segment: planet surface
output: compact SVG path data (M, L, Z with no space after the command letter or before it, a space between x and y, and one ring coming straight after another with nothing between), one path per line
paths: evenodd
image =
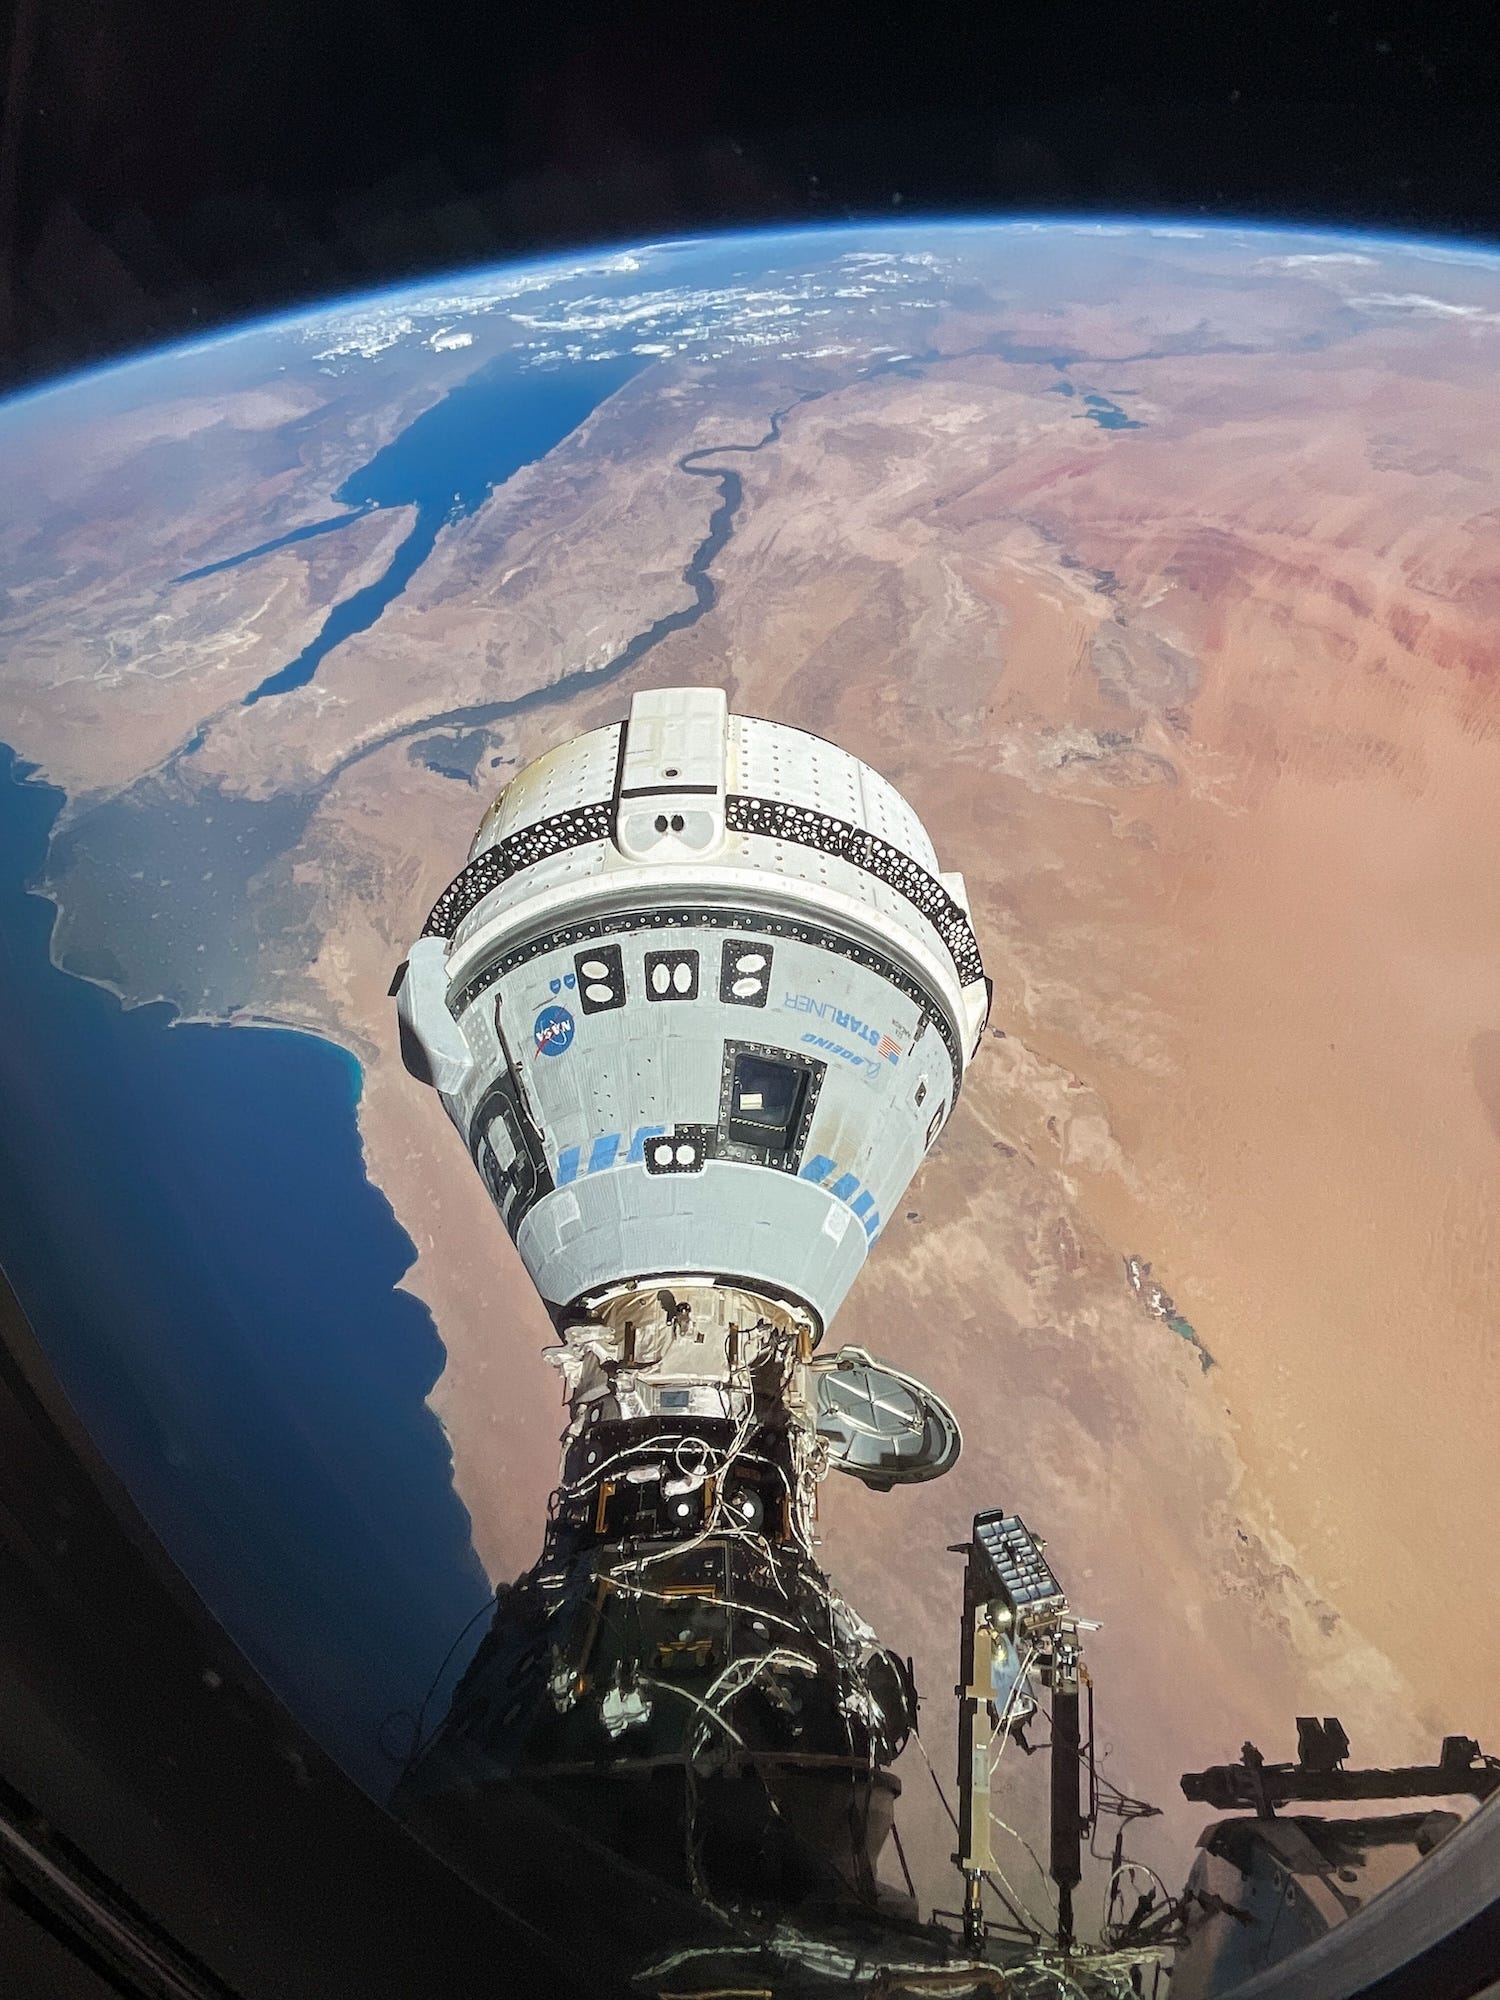
M357 1779L382 1796L480 1634L491 1588L537 1555L562 1418L540 1353L551 1327L438 1105L400 1067L390 977L508 775L654 685L721 685L734 707L832 737L899 785L969 886L995 1007L962 1101L898 1214L888 1218L833 1332L932 1382L964 1426L958 1468L910 1493L823 1486L823 1557L850 1602L917 1668L929 1778L908 1750L902 1824L925 1901L951 1904L952 1705L962 1540L978 1507L1019 1510L1088 1618L1102 1773L1162 1814L1132 1826L1127 1849L1180 1882L1202 1821L1176 1777L1257 1741L1270 1759L1292 1755L1296 1714L1339 1714L1359 1763L1428 1762L1445 1730L1499 1738L1500 1569L1495 1554L1500 1178L1500 258L1480 248L1228 227L1050 222L877 226L639 246L337 304L76 379L0 405L0 981L0 1256L73 1403L170 1552L273 1686ZM1041 1912L1045 1762L1010 1749L996 1781L1007 1880Z

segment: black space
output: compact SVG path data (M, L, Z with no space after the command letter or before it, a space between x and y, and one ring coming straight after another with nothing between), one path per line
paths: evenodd
M709 5L550 0L10 0L0 19L5 97L0 139L0 380L20 380L262 310L536 249L771 220L803 221L930 210L1146 212L1372 225L1500 240L1500 120L1489 0L1347 6L1302 0L1120 0L1116 6L977 0L964 7Z

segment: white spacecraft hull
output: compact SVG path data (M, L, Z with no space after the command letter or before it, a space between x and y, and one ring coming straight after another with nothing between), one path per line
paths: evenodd
M411 1044L467 1142L544 1300L563 1315L612 1282L696 1270L794 1298L825 1327L952 1107L989 1004L957 876L940 876L926 833L898 793L854 757L800 731L729 715L717 690L638 696L630 721L573 741L521 774L486 816L469 864L412 954L400 1001ZM741 1116L744 1072L786 1092L790 1123Z

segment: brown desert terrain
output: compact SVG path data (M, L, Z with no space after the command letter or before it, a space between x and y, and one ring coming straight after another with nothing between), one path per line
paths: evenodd
M120 731L101 730L117 682L42 669L5 684L0 732L84 795L125 785L205 724L197 782L243 797L305 796L297 844L243 890L249 904L297 893L295 932L267 919L254 976L192 1004L330 1033L362 1057L365 1157L418 1251L407 1283L431 1308L449 1357L435 1395L481 1558L496 1579L532 1561L557 1457L547 1320L436 1101L400 1071L388 981L505 775L565 736L616 719L643 685L720 684L734 707L833 737L901 786L968 885L995 997L991 1030L959 1107L833 1330L929 1378L961 1415L966 1451L946 1481L884 1496L829 1479L821 1516L829 1571L890 1644L914 1653L932 1762L950 1784L960 1539L975 1508L1005 1503L1038 1529L1081 1611L1103 1622L1091 1655L1107 1774L1165 1811L1127 1843L1177 1881L1204 1815L1177 1796L1177 1774L1258 1742L1270 1758L1292 1754L1296 1713L1340 1714L1360 1762L1426 1761L1445 1730L1500 1740L1494 1442L1500 1411L1500 909L1493 862L1500 823L1500 417L1491 393L1495 331L1456 315L1355 323L1290 281L1242 298L1232 340L1206 324L1234 313L1218 280L1041 310L966 302L935 321L921 366L848 380L834 362L660 363L452 532L380 624L331 653L312 688L247 710L232 702L299 639L334 562L342 595L396 527L378 520L200 585L238 641L232 662L157 682ZM692 601L683 573L720 490L676 464L694 450L743 482L732 532L713 558L714 605L613 673L632 636ZM952 1902L946 1824L918 1759L907 1755L907 1828L924 1895ZM1037 1842L1045 1761L1007 1751L1015 1827ZM477 739L459 782L412 754L423 731ZM1181 1320L1156 1317L1127 1282L1126 1259L1146 1258ZM1006 1874L1026 1899L1046 1895L1019 1845ZM1086 392L1129 421L1082 421Z

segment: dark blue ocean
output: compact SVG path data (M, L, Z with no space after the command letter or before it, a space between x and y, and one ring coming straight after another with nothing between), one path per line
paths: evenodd
M419 1704L448 1646L487 1595L439 1424L423 1406L444 1355L427 1309L395 1287L415 1254L385 1199L365 1178L354 1119L362 1077L354 1059L314 1036L290 1031L176 1024L164 1003L127 1010L104 989L53 969L47 955L55 907L22 887L39 872L62 793L18 778L9 750L0 754L0 1258L72 1403L170 1553L259 1670L353 1775L378 1792L396 1772L378 1739L384 1717Z
M381 576L331 608L317 636L294 658L245 696L245 705L307 685L328 653L345 639L369 629L427 559L443 526L473 512L497 485L554 448L645 364L629 353L609 360L563 368L522 370L510 356L502 357L480 368L413 421L338 488L332 498L348 511L298 528L284 536L213 561L177 580L188 581L253 560L289 544L331 533L375 509L411 506L416 510L410 527Z

